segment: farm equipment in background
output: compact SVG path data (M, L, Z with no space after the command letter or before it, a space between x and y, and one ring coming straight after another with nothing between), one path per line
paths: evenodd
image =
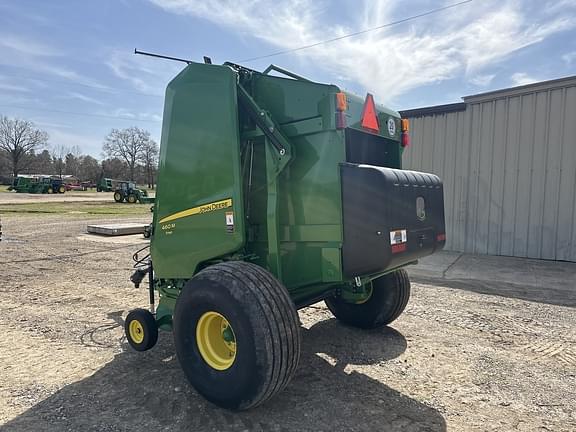
M49 176L31 175L19 175L14 181L13 185L8 189L21 193L42 194L65 193L66 188L61 179Z
M148 197L148 194L146 190L137 188L133 182L120 181L114 191L114 200L119 203L123 202L132 203L150 203L155 202L153 198Z
M103 178L99 180L99 181L96 185L96 191L99 192L111 192L115 190L118 185L122 181L108 178Z
M87 191L87 186L84 184L76 184L68 183L66 184L65 185L66 191Z
M8 189L9 191L13 191L21 193L30 193L29 191L36 188L35 184L38 183L38 177L31 175L19 175L14 178L12 185Z
M390 324L405 310L410 294L410 283L404 267L444 247L445 234L442 180L432 174L402 170L402 153L408 142L408 123L394 111L375 104L372 94L362 98L340 90L337 86L314 82L272 65L261 73L229 62L222 65L188 63L169 84L166 92L157 189L150 240L150 254L141 258L135 253L136 271L131 278L136 287L147 277L151 310L135 309L125 318L126 339L135 350L143 351L155 346L159 329L173 331L177 357L188 380L205 398L219 406L239 410L257 406L284 388L295 372L300 354L300 326L297 310L323 300L337 319L347 325L369 330Z

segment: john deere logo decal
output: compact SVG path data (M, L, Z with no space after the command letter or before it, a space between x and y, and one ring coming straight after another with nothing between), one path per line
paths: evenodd
M393 118L389 117L387 123L388 132L390 136L394 136L396 132L396 124Z
M426 217L425 206L425 201L423 197L417 197L416 202L416 213L417 217L420 221L424 221Z

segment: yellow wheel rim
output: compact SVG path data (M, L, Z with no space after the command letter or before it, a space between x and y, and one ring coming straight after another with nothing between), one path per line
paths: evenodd
M225 370L231 367L235 360L236 356L236 340L234 332L230 324L223 315L217 312L210 311L203 314L198 321L196 328L196 340L198 348L203 359L208 365L217 370Z
M132 340L133 341L137 344L141 344L144 339L144 329L142 325L139 321L135 320L134 320L130 322L129 327L129 335Z

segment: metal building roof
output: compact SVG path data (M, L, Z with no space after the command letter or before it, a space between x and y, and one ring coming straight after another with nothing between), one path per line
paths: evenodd
M525 85L502 89L466 96L463 97L464 102L431 106L398 111L403 118L418 117L430 115L451 113L466 110L466 105L470 103L476 103L519 95L532 93L540 91L544 91L556 87L565 87L576 86L576 75L566 77L533 83Z

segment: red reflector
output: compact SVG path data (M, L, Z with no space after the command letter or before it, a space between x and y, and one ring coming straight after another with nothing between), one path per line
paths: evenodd
M445 233L441 233L443 234L438 234L437 237L437 241L444 241L446 240L446 236Z
M336 128L338 129L342 129L346 128L346 120L345 113L341 111L340 111L336 113Z
M379 127L377 115L374 101L372 95L368 93L365 102L362 115L362 119L361 126L374 132L379 133Z
M396 244L391 246L392 253L397 253L406 251L407 245L406 243L402 243L400 244Z
M410 135L406 132L402 132L401 137L401 146L404 147L408 147L410 143L409 136Z

